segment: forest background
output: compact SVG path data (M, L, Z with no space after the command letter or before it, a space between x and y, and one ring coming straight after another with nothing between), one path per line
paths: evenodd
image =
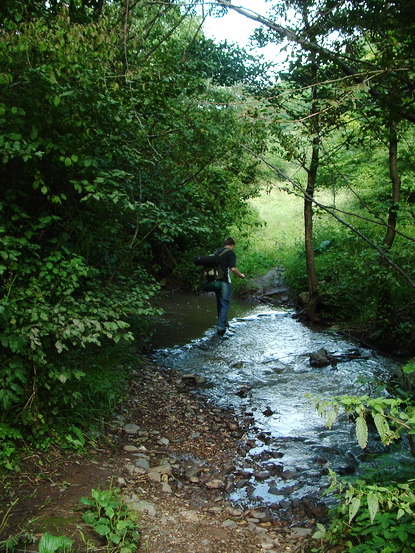
M415 349L414 289L415 285L414 74L415 30L410 0L387 3L379 0L341 2L297 0L269 2L269 14L259 15L222 0L209 3L106 0L32 1L9 0L0 6L1 176L0 274L2 279L0 352L1 464L11 471L16 465L17 444L45 448L52 443L81 447L85 440L84 430L115 404L123 389L123 372L131 361L130 354L145 349L157 311L157 295L162 285L172 281L190 291L198 287L192 257L213 249L231 232L238 241L238 261L248 275L260 275L275 265L283 265L288 285L305 300L307 319L340 323L375 347L409 358ZM203 36L203 17L208 13L219 15L229 8L258 22L255 44L280 43L287 47L287 62L281 67L227 43L217 44ZM262 209L271 207L270 198L276 199L267 227L263 227ZM248 283L237 282L235 293L247 293Z

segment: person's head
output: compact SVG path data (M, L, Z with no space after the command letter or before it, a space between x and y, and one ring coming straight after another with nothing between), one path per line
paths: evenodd
M224 242L224 246L235 246L235 240L233 238L229 237L227 238L226 238Z

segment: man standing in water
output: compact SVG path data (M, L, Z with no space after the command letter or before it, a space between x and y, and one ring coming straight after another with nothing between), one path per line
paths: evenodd
M235 244L235 240L229 236L224 242L224 247L223 247L216 251L216 254L222 254L220 257L220 261L223 271L224 276L220 281L220 289L215 291L217 306L218 319L217 324L217 333L222 336L224 335L229 325L227 318L230 305L232 290L230 276L231 272L241 278L245 278L245 275L238 270L236 266L236 256L234 252Z

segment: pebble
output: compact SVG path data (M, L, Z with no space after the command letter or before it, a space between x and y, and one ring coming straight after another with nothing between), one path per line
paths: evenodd
M200 479L199 478L195 476L191 476L189 479L190 482L195 484L200 483Z
M157 515L155 506L151 503L146 501L140 500L136 501L136 497L125 498L126 503L128 504L130 509L138 512L145 513L151 517L155 517Z
M140 458L135 461L135 465L136 467L140 467L146 470L149 469L149 462L148 460L143 458Z
M138 425L134 424L126 424L125 426L124 424L123 430L128 434L129 434L133 435L138 433L140 429Z
M192 510L184 510L180 512L180 515L184 518L189 521L198 522L199 520L199 516L197 512Z
M136 446L132 445L125 445L123 449L124 449L124 451L132 453L140 451L139 450Z
M230 519L227 519L220 525L224 528L237 527L237 523L234 521Z
M172 474L172 468L170 464L171 463L166 462L162 464L151 469L152 472L156 472L161 474L170 475Z
M312 534L312 530L310 528L298 527L295 527L291 528L291 533L293 537L304 537L308 536Z
M206 482L205 485L208 489L219 489L224 487L224 483L222 480L218 479L213 479L213 480Z
M171 486L167 483L169 482L162 482L162 487L161 491L164 493L172 494L173 492Z

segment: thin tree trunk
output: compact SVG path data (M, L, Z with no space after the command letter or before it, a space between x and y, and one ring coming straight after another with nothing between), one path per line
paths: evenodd
M399 207L401 184L397 168L397 135L396 128L397 126L396 121L392 121L390 126L389 145L389 170L392 186L392 192L391 199L392 203L389 209L388 218L388 225L385 237L383 241L384 245L389 249L392 247L396 234L396 227Z
M315 266L315 262L313 238L313 203L319 160L320 147L319 126L318 106L317 101L317 85L312 86L312 103L311 107L312 133L313 138L312 145L312 151L310 165L307 171L307 185L304 200L304 216L306 266L308 283L308 290L309 296L306 311L308 318L312 321L315 319L318 299L318 280ZM311 77L311 82L316 82L317 78L317 65L314 54L312 54Z
M306 193L304 199L304 217L305 239L305 251L309 298L307 308L307 315L310 320L314 320L316 315L317 302L318 296L318 280L315 265L314 247L313 238L313 202L319 155L319 140L317 136L313 141L311 165L308 174Z

